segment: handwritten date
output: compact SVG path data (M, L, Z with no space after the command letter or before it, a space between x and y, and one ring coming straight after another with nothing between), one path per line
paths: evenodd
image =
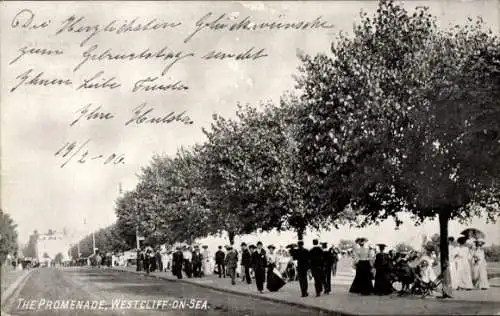
M76 141L70 142L66 142L63 146L58 149L54 155L61 158L64 162L59 166L62 168L72 161L76 161L78 163L83 164L91 160L102 160L104 165L119 165L125 163L125 158L123 154L119 154L113 153L111 155L105 156L102 154L93 154L89 151L87 147L91 140L89 139L79 145Z

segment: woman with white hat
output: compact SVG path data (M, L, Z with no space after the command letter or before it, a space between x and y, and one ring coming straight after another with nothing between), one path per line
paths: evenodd
M484 251L482 247L485 243L485 241L481 239L475 241L476 245L473 256L474 260L473 272L475 271L476 276L473 280L474 287L478 289L485 290L489 288L489 285L487 273L487 263L486 263Z
M431 242L426 245L425 246L426 253L420 258L419 263L421 270L421 274L420 276L424 282L428 283L429 282L434 282L437 278L437 277L434 271L433 267L435 263L435 259L432 255L434 251L434 246Z
M469 247L467 237L463 236L457 239L459 246L457 250L457 288L460 290L470 290L473 288L471 272L471 268L470 261L472 256Z

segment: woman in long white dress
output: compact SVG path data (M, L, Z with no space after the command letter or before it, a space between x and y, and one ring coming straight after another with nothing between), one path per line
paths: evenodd
M470 260L472 256L470 250L469 245L467 242L467 237L462 236L457 240L459 244L457 251L457 289L462 290L469 290L473 289Z
M458 279L457 270L457 259L456 261L457 253L457 248L453 237L449 237L449 260L450 280L450 284L452 288L452 289L456 290L458 286L457 279Z
M487 263L485 257L483 246L485 242L482 240L476 240L476 246L474 254L475 264L475 268L477 276L473 281L474 287L478 289L485 290L489 288L489 285L487 273Z
M207 276L213 274L213 270L214 270L211 263L211 259L212 257L209 251L208 252L208 247L207 245L203 245L203 249L202 254L203 257L202 268L204 276Z
M435 262L435 260L432 255L433 250L434 249L427 245L426 250L427 252L420 258L419 263L419 264L421 268L421 274L420 276L423 282L429 283L430 282L434 282L437 278L433 267Z

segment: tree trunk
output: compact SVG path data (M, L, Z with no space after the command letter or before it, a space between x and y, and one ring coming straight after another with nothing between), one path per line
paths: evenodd
M297 230L297 234L298 240L303 240L303 239L305 232L305 227L298 227Z
M442 290L443 297L448 298L453 297L453 290L451 287L451 278L449 266L449 258L448 235L448 226L450 215L450 209L443 209L439 211L440 238L440 254L441 272L443 277Z
M235 233L233 231L229 231L228 234L229 239L231 247L232 246L234 245Z

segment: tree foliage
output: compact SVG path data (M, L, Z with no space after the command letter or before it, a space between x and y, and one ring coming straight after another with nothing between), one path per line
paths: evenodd
M60 252L56 254L53 260L54 260L54 263L59 264L61 264L63 260L63 257L64 259L62 252L61 254Z
M34 230L32 234L30 235L28 243L24 248L23 250L23 254L25 257L36 258L37 258L38 255L37 250L37 243L39 234L37 230Z
M494 244L492 245L484 248L485 256L487 261L492 262L499 262L500 260L500 245L496 244Z
M453 30L443 32L437 28L435 19L426 8L418 8L413 14L390 1L381 1L376 14L372 17L362 12L362 22L354 28L354 38L341 35L332 49L333 55L302 56L303 67L298 82L303 94L301 152L305 159L309 182L315 186L315 201L320 209L338 207L337 211L350 203L362 218L360 225L376 223L392 215L399 225L398 214L402 211L411 213L417 222L440 215L442 266L447 268L447 226L450 219L464 220L483 211L492 220L498 215L500 167L500 112L499 101L500 85L498 67L499 39L490 32L484 31L481 23L458 26ZM340 198L343 203L333 202L328 206L328 197Z
M96 249L97 247L100 252L107 252L124 251L130 249L130 248L126 241L122 237L117 227L116 223L109 226L98 230L94 233ZM79 241L80 252L82 257L88 257L94 253L93 248L93 238L91 233ZM71 254L76 257L78 253L78 245L73 245L70 249Z
M0 210L0 264L3 264L8 255L16 255L18 248L18 237L16 228L17 226L14 222L10 215L6 213L1 209Z

